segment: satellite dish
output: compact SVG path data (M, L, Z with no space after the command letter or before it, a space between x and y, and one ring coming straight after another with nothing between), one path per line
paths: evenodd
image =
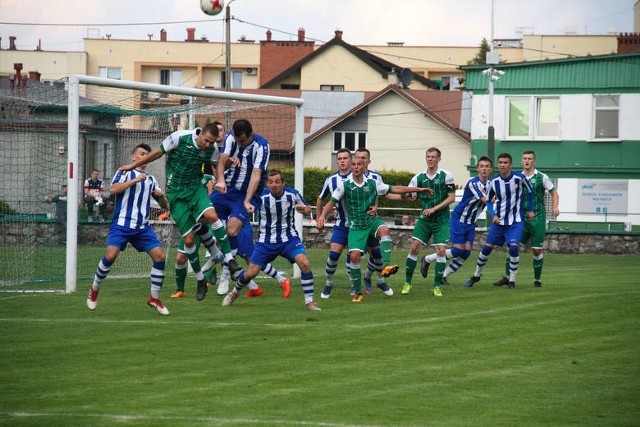
M403 68L400 73L400 80L402 84L403 88L408 88L408 87L411 83L413 79L413 72L408 68Z

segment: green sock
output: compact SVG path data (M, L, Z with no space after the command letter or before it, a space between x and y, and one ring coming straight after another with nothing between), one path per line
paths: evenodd
M407 257L406 261L405 272L405 283L411 284L412 282L412 278L417 264L417 260Z
M228 236L226 230L224 226L217 228L212 227L214 236L216 237L217 243L221 250L225 255L231 252L231 249Z
M185 283L187 275L187 266L186 264L183 266L179 268L176 264L175 272L176 280L176 290L179 291L184 291L185 289Z
M389 239L385 239L380 241L380 244L382 256L382 260L383 266L385 266L389 265L391 257L391 240Z
M543 258L542 256L538 259L534 258L533 260L534 278L535 281L540 281L543 267Z
M362 279L361 268L359 267L357 268L351 268L350 271L350 275L354 290L356 294L362 293Z
M199 252L197 249L192 253L187 253L188 258L193 270L193 271L197 273L201 271L201 268L199 260Z
M436 262L435 265L435 270L434 287L440 287L444 271L446 268L446 262L442 263L440 262Z

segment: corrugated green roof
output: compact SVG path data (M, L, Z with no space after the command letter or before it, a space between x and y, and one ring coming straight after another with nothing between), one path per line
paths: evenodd
M500 64L496 68L506 72L494 85L495 94L524 93L598 93L603 92L636 93L640 92L640 52L615 54L507 64ZM467 90L482 91L487 89L488 77L481 72L489 66L463 66L459 68L466 72L465 86Z

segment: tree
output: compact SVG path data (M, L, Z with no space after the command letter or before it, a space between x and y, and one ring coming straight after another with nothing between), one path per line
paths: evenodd
M490 47L488 41L484 37L480 44L479 50L475 57L472 60L468 61L467 65L486 65L486 54L490 51Z

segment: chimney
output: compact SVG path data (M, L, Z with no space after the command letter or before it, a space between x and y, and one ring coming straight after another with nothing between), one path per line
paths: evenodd
M9 36L9 50L16 50L15 39L16 41L16 36Z
M36 71L28 71L29 79L37 81L40 81L41 73L40 73Z
M106 37L109 41L111 38L111 34L106 34Z
M185 41L194 41L195 39L195 34L196 28L192 27L190 27L186 29L187 31L187 40Z
M302 27L301 26L298 30L298 42L304 42L305 40L305 29Z
M343 31L339 30L335 30L335 38L337 38L341 40L342 40Z
M160 32L160 41L162 41L166 42L167 40L167 31L165 29L161 29Z
M147 34L149 41L151 41L153 37L153 33L149 33Z
M269 30L267 30L266 35L267 41L269 41L269 43L272 39L272 32Z

